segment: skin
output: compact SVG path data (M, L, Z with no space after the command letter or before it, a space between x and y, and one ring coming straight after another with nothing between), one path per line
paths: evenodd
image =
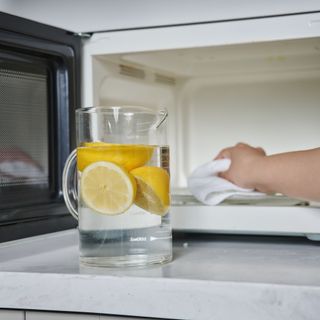
M320 201L320 148L270 155L266 155L265 151L260 147L256 148L244 143L238 143L237 145L221 150L215 159L227 158L231 159L231 165L229 169L219 175L228 180L241 187L250 188L267 193L281 193L290 197L313 201Z

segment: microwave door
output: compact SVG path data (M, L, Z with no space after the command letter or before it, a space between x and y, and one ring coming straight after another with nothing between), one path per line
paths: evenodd
M64 204L61 193L61 179L64 163L71 150L75 147L74 128L74 109L80 105L80 40L69 32L31 21L6 14L0 13L0 175L0 242L68 228L75 226L75 222L68 212Z

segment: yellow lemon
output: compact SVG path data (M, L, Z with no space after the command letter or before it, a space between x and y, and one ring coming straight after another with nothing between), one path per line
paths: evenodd
M137 186L137 190L136 197L134 203L138 206L151 213L157 214L163 216L168 212L170 203L170 195L169 193L170 179L169 175L167 171L159 167L144 166L132 170L130 173L133 175L136 180Z
M145 165L151 158L153 153L154 147L147 145L136 145L114 144L99 142L94 142L90 143L84 143L83 146L77 149L77 166L79 171L83 170L92 163L99 161L103 161L112 162L122 167L128 171L133 169Z
M135 198L137 188L135 180L132 175L119 166L111 162L101 161L90 164L85 168L81 175L80 183L81 195L82 201L90 208L100 213L108 215L116 215L124 212L132 205Z

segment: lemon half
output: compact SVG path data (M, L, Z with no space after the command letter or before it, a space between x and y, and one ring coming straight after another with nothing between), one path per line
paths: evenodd
M168 172L162 168L158 167L144 166L135 169L130 172L136 180L137 186L137 190L136 197L134 203L138 206L147 211L151 213L156 214L163 216L168 213L169 208L170 204L170 178Z
M77 166L79 171L83 171L87 166L95 162L100 161L105 161L114 163L120 166L129 171L135 168L140 167L146 164L151 158L153 153L154 147L147 145L143 145L115 144L100 142L89 142L82 145L84 146L77 148Z
M90 208L100 213L108 215L116 215L125 212L133 204L137 189L135 180L132 175L119 166L111 162L99 161L91 164L85 168L81 175L80 185L82 201Z

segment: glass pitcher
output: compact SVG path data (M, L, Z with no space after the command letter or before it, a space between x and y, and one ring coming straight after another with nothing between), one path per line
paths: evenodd
M66 162L63 174L63 195L67 206L70 212L79 222L80 260L82 264L94 266L141 266L158 263L164 263L172 260L172 238L169 215L170 200L169 149L166 144L165 125L167 114L166 110L156 110L140 107L114 106L112 107L97 107L83 108L76 111L77 149L72 152Z

